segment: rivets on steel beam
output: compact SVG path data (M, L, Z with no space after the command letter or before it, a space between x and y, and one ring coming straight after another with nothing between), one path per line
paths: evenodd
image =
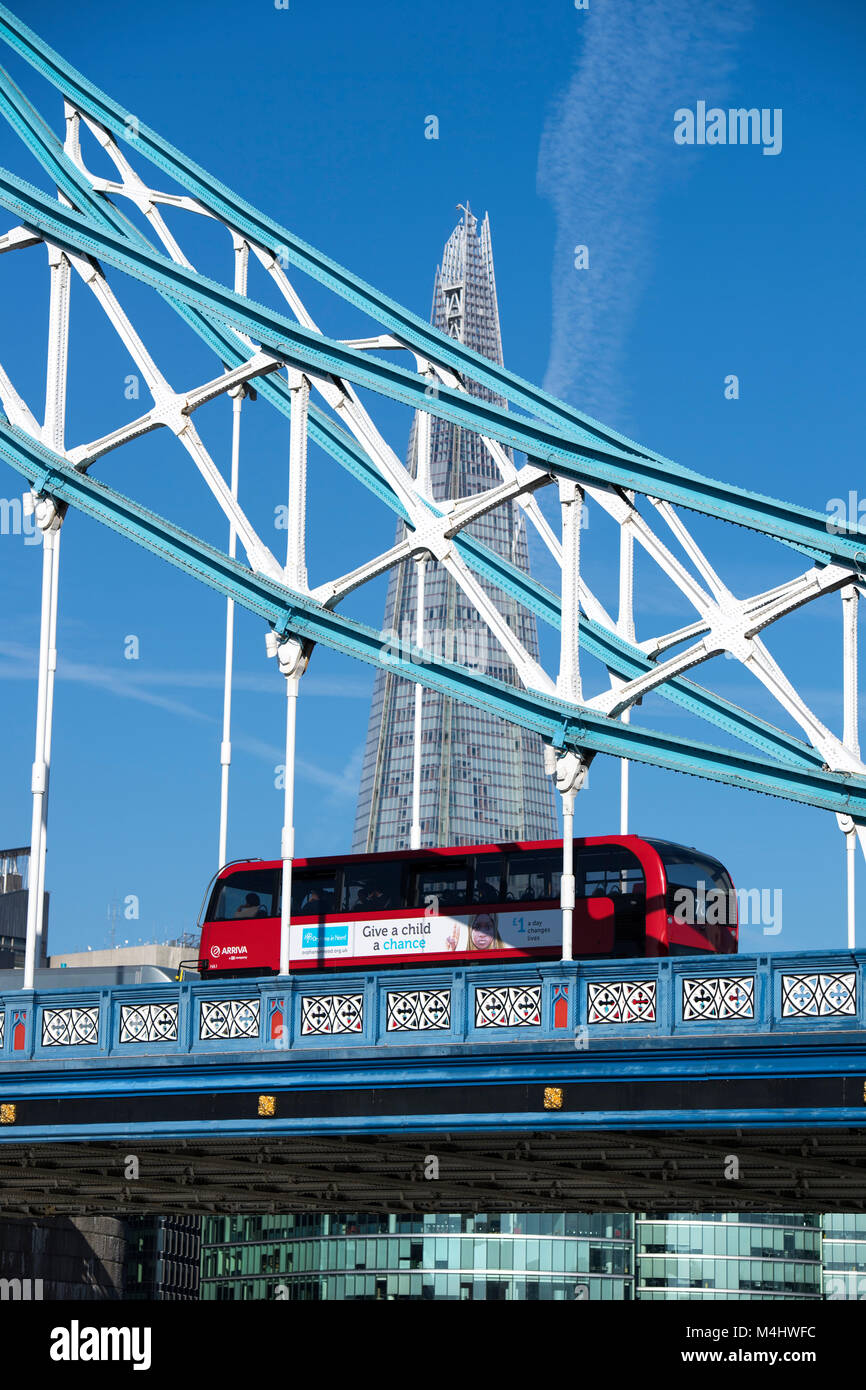
M258 1098L258 1117L274 1117L276 1114L276 1097L272 1095L260 1095Z
M558 1110L562 1108L563 1100L563 1088L550 1086L544 1089L543 1105L545 1110Z

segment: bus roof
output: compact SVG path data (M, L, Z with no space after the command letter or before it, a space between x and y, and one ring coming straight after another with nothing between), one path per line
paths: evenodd
M293 859L293 869L322 868L334 864L360 864L371 862L429 859L433 860L443 857L462 857L470 855L542 850L561 847L561 838L552 840L491 842L432 848L391 850L371 853L339 854ZM591 846L610 844L620 845L627 848L636 844L646 844L660 854L665 848L721 864L715 857L705 852L669 841L645 836L612 834L599 836L575 837L574 845ZM216 877L221 878L255 864L265 869L280 868L282 859L265 860L254 858L236 860L224 867Z

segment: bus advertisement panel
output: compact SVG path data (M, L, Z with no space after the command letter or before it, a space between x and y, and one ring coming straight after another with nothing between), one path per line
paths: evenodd
M562 909L553 908L530 911L487 911L460 916L440 915L378 917L351 921L292 923L290 938L290 956L297 961L388 959L398 960L434 956L470 956L507 951L534 952L546 949L558 951L562 938ZM587 954L601 954L611 948L613 927L613 902L605 897L577 903L575 913L581 927L581 944Z
M513 953L521 955L557 955L561 949L562 915L560 908L549 907L531 910L485 911L458 915L391 913L366 917L292 921L290 928L290 960L292 970L328 965L396 964L410 961L505 958ZM279 918L209 923L205 956L209 969L252 969L271 967L279 946ZM609 898L598 897L575 904L574 921L583 954L602 955L611 952L614 936L614 905Z

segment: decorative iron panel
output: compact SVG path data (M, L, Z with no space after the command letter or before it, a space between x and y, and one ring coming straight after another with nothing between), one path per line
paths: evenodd
M258 1039L260 1027L260 1001L256 999L238 1000L221 1000L200 1000L199 1033L200 1040L227 1039Z
M705 1021L737 1018L754 1019L754 995L755 977L720 977L682 978L682 1005L684 1021Z
M476 1028L493 1027L516 1027L541 1026L541 986L502 986L489 988L478 987L475 991L475 1024Z
M363 994L302 996L301 1035L320 1034L343 1034L361 1032L363 1028Z
M451 1009L451 990L446 989L390 992L387 996L387 1031L407 1031L446 1030L450 1029Z
M626 1024L656 1022L656 999L657 985L655 981L611 981L588 984L588 1019L590 1024L622 1023Z
M809 1017L852 1016L856 1014L856 972L847 973L788 975L782 975L782 1017Z
M132 1005L121 1005L119 1040L121 1044L144 1042L177 1041L178 1035L178 1006L175 1002L162 1004Z
M96 1045L98 1040L99 1012L98 1006L81 1008L75 1007L50 1009L46 1007L42 1013L42 1043L43 1047L58 1046Z

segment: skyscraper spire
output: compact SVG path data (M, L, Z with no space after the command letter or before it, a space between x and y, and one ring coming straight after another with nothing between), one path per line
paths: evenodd
M552 789L543 769L542 745L537 736L428 690L423 705L421 792L421 842L423 846L556 837L558 830ZM359 852L409 847L412 801L414 686L382 670L375 681L352 848ZM489 220L478 223L467 202L457 206L464 215L448 239L435 275L431 321L437 327L500 364L503 360ZM425 648L514 684L517 679L513 666L476 611L465 602L461 590L438 563L428 561L425 588ZM435 418L431 430L431 481L435 499L463 498L498 483L498 469L478 436ZM526 571L530 567L523 515L516 504L507 502L466 528L480 541ZM417 594L412 560L391 570L384 628L409 644L414 640ZM539 656L535 617L504 592L482 581L530 655ZM408 466L414 475L417 467L417 419L409 435ZM472 387L473 394L501 405L505 403L483 387Z

